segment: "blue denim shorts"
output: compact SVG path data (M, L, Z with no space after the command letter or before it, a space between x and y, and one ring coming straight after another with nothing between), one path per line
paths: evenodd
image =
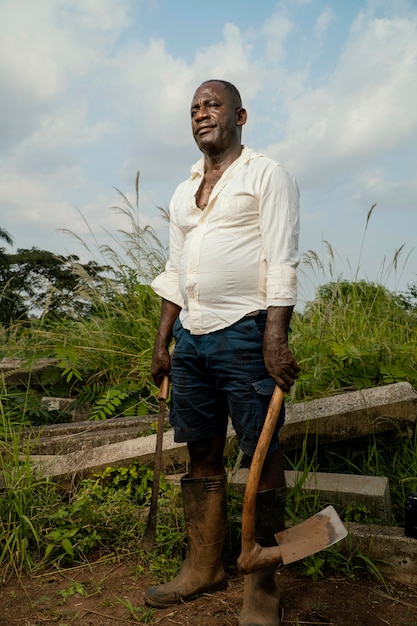
M267 312L262 310L258 315L245 317L227 328L204 335L191 335L177 319L173 328L175 346L171 362L171 378L172 384L170 422L174 427L176 442L193 442L226 434L228 420L230 416L242 451L249 456L253 456L275 386L275 382L266 371L263 356L263 338ZM285 409L283 404L270 445L269 453L279 448L278 432L285 420Z

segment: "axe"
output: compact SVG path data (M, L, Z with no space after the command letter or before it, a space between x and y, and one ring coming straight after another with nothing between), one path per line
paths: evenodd
M142 549L147 552L152 551L154 543L156 530L157 512L159 485L161 466L163 441L164 423L166 411L166 403L168 395L169 385L169 378L165 376L160 386L158 398L159 400L159 408L156 446L154 460L154 466L152 490L150 509L147 524L142 543Z
M255 517L256 495L265 457L271 440L283 400L284 394L277 385L271 399L267 414L250 467L244 497L242 513L242 540L241 553L237 562L239 568L243 573L247 574L267 566L279 563L287 564L307 557L332 545L347 536L347 531L334 508L329 506L307 520L293 527L275 534L278 545L271 547L262 547L255 541Z

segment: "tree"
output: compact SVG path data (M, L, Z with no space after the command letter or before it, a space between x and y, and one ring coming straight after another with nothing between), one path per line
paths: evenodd
M0 227L0 240L3 240L10 245L13 245L14 241L10 234L4 229ZM6 263L6 252L4 247L0 247L0 264L2 264Z
M7 254L4 247L0 247L0 323L8 323L10 319L26 319L26 310L24 306L22 296L14 290L12 274L10 267L10 255ZM4 229L0 227L0 238L10 245L14 243L12 236Z
M4 254L4 261L0 266L0 323L7 325L14 321L21 320L25 321L32 317L42 317L51 319L62 318L75 318L88 315L91 311L94 304L83 287L88 283L98 286L103 280L102 272L110 268L98 265L94 260L82 265L76 255L58 256L48 251L34 247L30 249L20 249L14 254Z
M0 227L0 239L2 239L8 243L9 245L13 245L14 242L13 239L9 233L4 229Z

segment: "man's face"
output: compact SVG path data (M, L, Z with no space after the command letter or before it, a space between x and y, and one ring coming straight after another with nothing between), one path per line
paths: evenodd
M201 151L222 151L232 146L236 142L240 143L240 128L246 121L246 111L241 107L236 107L231 94L227 90L221 83L213 81L205 84L198 88L194 96L191 106L191 120L193 136Z

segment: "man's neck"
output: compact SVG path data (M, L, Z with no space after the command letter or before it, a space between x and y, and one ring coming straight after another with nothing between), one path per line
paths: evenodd
M226 170L237 158L239 158L242 152L242 147L239 143L239 145L233 146L230 150L224 151L220 153L216 153L204 152L204 166L205 172L222 172Z

